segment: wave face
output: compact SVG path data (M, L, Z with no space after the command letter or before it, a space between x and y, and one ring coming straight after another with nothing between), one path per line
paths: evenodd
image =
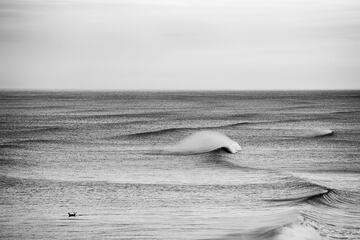
M225 135L221 133L212 131L199 131L187 137L178 143L172 146L167 146L162 150L167 153L182 154L195 154L209 152L219 149L222 149L230 153L235 153L242 149L239 144L231 139Z

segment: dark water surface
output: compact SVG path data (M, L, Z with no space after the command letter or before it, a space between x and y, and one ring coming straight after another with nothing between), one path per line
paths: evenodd
M4 239L205 239L288 239L360 239L360 91L302 92L3 92L0 96L0 237ZM220 150L197 154L161 154L154 150L178 142L185 137L200 130L215 131L224 134L240 144L243 150L233 155ZM78 216L72 219L67 216L68 211L77 211Z

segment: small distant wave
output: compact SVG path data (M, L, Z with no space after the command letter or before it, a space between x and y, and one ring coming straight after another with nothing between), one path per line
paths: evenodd
M304 137L317 137L315 138L322 137L330 136L334 135L335 131L334 130L326 129L324 130L310 130L306 132Z
M176 144L175 145L163 147L161 151L162 153L173 154L196 154L222 150L231 153L235 153L241 149L238 143L232 140L225 135L217 132L209 131L199 131L187 137L183 140Z
M335 131L334 130L326 129L279 129L279 131L283 132L283 137L286 139L290 139L307 138L309 139L314 138L312 139L327 137L333 136L335 133Z

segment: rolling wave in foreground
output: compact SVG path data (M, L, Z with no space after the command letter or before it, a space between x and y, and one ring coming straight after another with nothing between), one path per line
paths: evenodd
M199 131L187 137L175 145L165 147L161 150L165 153L180 154L197 154L209 152L220 149L224 150L229 153L235 153L241 150L241 148L239 144L231 139L225 135L218 132L210 131Z
M301 214L295 210L289 210L285 211L276 211L269 213L263 214L259 214L255 213L245 219L241 229L241 233L235 233L226 235L221 238L211 239L212 240L323 240L319 233L311 224L307 222ZM256 226L256 231L253 230L254 226Z

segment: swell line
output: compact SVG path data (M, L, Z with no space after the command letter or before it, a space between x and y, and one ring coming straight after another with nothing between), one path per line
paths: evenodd
M188 127L170 128L162 129L158 130L141 132L111 137L111 139L115 139L121 137L139 137L148 136L165 134L169 133L182 131L199 130L207 130L218 129L222 129L240 126L242 125L251 124L250 122L237 122L239 123L235 123L226 125L215 126L203 127Z

